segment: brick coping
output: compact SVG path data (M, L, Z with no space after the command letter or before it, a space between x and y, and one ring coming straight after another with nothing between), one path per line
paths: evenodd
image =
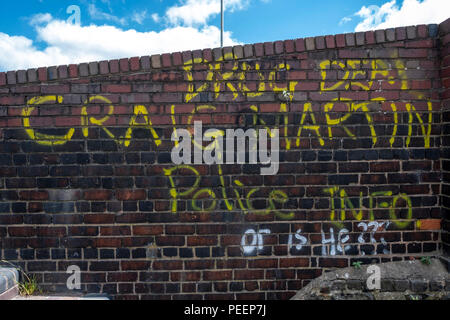
M439 24L434 24L400 27L361 32L301 38L279 41L231 46L220 48L191 50L180 52L159 54L148 56L137 57L99 61L85 63L35 68L23 70L0 72L0 86L43 82L113 74L133 73L142 71L146 72L157 69L176 67L191 64L197 59L202 59L202 63L215 61L247 59L298 53L310 51L354 47L359 47L367 45L387 44L399 41L406 41L432 37L436 37L440 34L448 33L450 29L450 18Z

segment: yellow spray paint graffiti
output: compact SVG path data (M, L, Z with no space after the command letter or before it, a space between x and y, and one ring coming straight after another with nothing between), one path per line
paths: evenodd
M401 193L397 195L393 195L392 191L387 190L385 191L378 191L370 193L368 197L369 203L367 210L368 216L365 220L375 221L374 209L388 209L391 222L399 228L405 228L412 223L412 200L405 194ZM355 205L351 200L346 191L337 186L323 189L325 193L330 195L331 203L331 208L330 219L338 228L344 228L343 221L347 220L347 212L350 212L355 220L360 221L363 219L364 213L362 202L363 196L361 191L358 200L358 205ZM405 217L401 220L396 213L397 207L399 200L403 200L407 212ZM338 201L340 212L339 220L337 217L336 198ZM378 205L373 202L378 200Z
M226 93L231 94L233 102L241 97L248 99L253 118L253 125L265 127L272 137L272 129L282 128L285 149L299 148L306 131L319 141L320 146L325 146L327 141L334 138L338 127L350 138L356 140L358 135L346 124L354 114L362 114L364 123L369 129L369 136L374 147L380 140L376 131L376 119L370 105L388 103L392 116L391 130L388 134L390 147L395 144L399 130L401 105L383 97L383 93L372 96L366 101L355 101L343 95L327 100L318 108L308 101L297 104L299 118L294 118L292 108L296 91L299 87L300 81L280 80L280 73L284 72L288 73L293 68L286 62L272 64L271 69L264 71L260 62L237 61L231 53L214 62L207 62L202 58L192 60L183 66L188 86L184 98L184 103L193 103L192 112L186 112L187 121L182 123L191 126L195 116L203 112L214 113L217 109L216 105L196 103L195 98L204 93L210 93L216 100ZM171 203L170 209L173 214L178 212L178 201L189 199L192 208L197 211L214 211L222 202L227 211L239 210L245 214L274 215L281 219L294 219L294 211L287 209L281 209L288 201L288 195L282 190L273 190L266 195L267 205L265 209L255 209L252 200L256 198L261 188L248 188L238 179L233 180L231 187L226 187L226 179L222 166L217 164L220 184L219 190L200 187L201 176L198 170L191 166L178 166L163 170L165 176L169 179ZM326 60L319 63L321 81L319 94L327 94L334 91L344 92L348 90L379 92L379 80L392 85L399 83L399 90L409 90L404 64L400 59L393 59L388 62L381 60ZM110 120L114 120L116 108L107 97L96 95L85 100L80 112L80 129L83 137L88 138L92 127L100 128L107 136L118 144L126 148L132 144L134 130L140 128L148 129L157 148L162 146L163 137L160 137L152 121L153 115L145 105L132 105L132 114L121 136L107 124ZM357 221L363 220L366 210L368 220L375 220L376 198L389 196L391 200L378 203L378 207L389 210L390 217L398 228L405 228L410 225L412 215L411 200L406 194L392 195L391 191L374 192L368 196L369 207L363 210L361 203L363 198L361 193L358 205L351 201L345 190L338 187L331 187L323 190L332 199L331 204L330 220L338 226L342 227L348 213ZM64 135L52 135L40 132L38 127L33 127L32 122L33 112L41 105L48 103L63 104L63 96L43 96L31 98L21 112L23 127L29 138L42 145L47 146L63 145L74 138L76 127L69 127ZM403 141L406 148L410 147L415 125L424 142L424 148L430 148L433 118L433 109L431 101L426 101L427 108L418 108L411 102L406 103L403 110L407 116L407 134ZM279 109L273 112L277 118L274 124L270 124L261 117L260 104L252 102L266 93L279 94ZM181 170L186 170L194 177L191 185L180 189L177 185L175 176ZM169 117L173 132L176 137L178 124L177 106L171 104ZM98 118L89 114L89 105L96 103L106 106L105 113ZM195 79L195 65L203 64L206 69L206 75L203 81L198 83ZM398 203L405 203L407 216L401 219L397 217L397 207ZM338 80L329 81L331 71L340 71ZM205 149L215 147L199 145L192 139L195 148ZM427 100L423 96L417 94L417 100ZM219 130L213 134L224 134ZM247 81L252 73L252 81ZM336 104L342 104L339 110ZM199 204L202 200L204 205Z
M71 140L75 132L75 128L70 128L65 135L52 135L41 133L36 130L32 128L30 121L31 114L35 110L35 106L47 103L56 103L54 102L62 103L64 99L60 96L44 96L42 97L34 97L28 101L27 106L22 109L22 122L26 132L30 138L39 144L47 146L60 145L64 144Z
M274 67L267 77L260 71L260 63L255 63L254 69L246 62L241 62L235 61L230 71L222 72L222 62L226 60L237 59L232 53L220 58L217 62L209 63L200 58L195 59L186 63L183 70L186 72L186 77L189 83L188 92L185 96L185 102L188 103L201 93L206 91L210 84L214 93L215 99L219 98L223 88L227 88L233 95L233 100L237 99L240 94L245 95L251 98L260 96L267 91L278 92L289 91L294 92L298 81L289 81L288 85L280 88L276 83L276 76L277 72L291 69L290 64L281 63ZM193 65L201 63L207 64L209 70L206 76L206 82L200 86L195 91L194 78L192 71ZM246 74L255 71L259 80L256 91L253 91L245 84Z
M109 119L114 113L114 106L112 105L110 100L102 96L97 95L89 98L88 101L85 101L85 105L82 107L81 114L81 123L83 135L86 139L89 135L89 124L97 125L102 128L109 137L113 139L115 138L114 134L104 126L104 123L109 120ZM108 114L104 117L100 119L97 119L93 117L89 117L87 109L86 104L93 102L94 101L100 101L108 105Z
M372 113L369 108L370 102L383 103L387 99L377 96L362 102L356 102L346 97L334 98L329 102L325 102L321 107L325 117L326 135L321 132L323 124L318 123L310 102L303 103L300 123L290 124L290 107L299 81L289 81L283 86L276 82L278 72L291 70L289 63L279 63L267 74L262 73L259 61L252 68L248 62L233 60L236 56L230 55L208 64L202 59L195 59L185 64L184 69L188 85L188 91L185 95L185 102L192 102L197 95L208 90L212 91L216 99L228 89L235 99L240 95L245 95L250 98L259 96L266 92L282 93L287 102L281 102L278 114L282 120L277 122L282 127L285 142L284 147L288 151L294 146L299 148L303 132L307 130L312 132L317 138L321 146L325 146L325 138L332 139L334 128L341 127L350 138L356 139L356 134L345 125L352 115L362 112L369 127L373 145L377 144L378 138ZM375 82L381 79L390 84L400 81L402 90L408 89L408 84L403 63L399 58L394 60L398 79L395 79L387 62L378 60L347 60L346 62L334 60L325 60L319 64L322 80L320 84L320 93L357 88L363 91L373 91ZM115 107L108 98L97 94L85 101L80 114L81 129L84 137L89 137L89 126L99 126L106 134L118 144L128 148L131 144L134 128L148 128L157 147L163 142L153 127L151 116L145 106L141 105L134 106L130 121L123 136L116 136L106 124L114 115ZM63 135L52 135L40 133L38 129L31 126L30 119L36 106L47 103L64 102L61 96L44 96L30 99L22 111L23 126L30 138L40 144L50 146L63 144L72 139L76 128L72 127ZM424 140L424 147L429 149L432 124L432 103L427 100L427 113L419 112L412 102L405 104L408 115L408 131L404 146L409 147L413 131L414 117L419 122L420 130ZM399 121L398 113L399 109L395 102L391 102L390 106L393 116L393 126L389 142L392 147L397 137ZM205 64L208 68L205 82L197 85L194 81L193 68L194 64ZM92 103L99 103L107 106L107 112L103 117L97 118L88 114L88 105ZM246 83L246 77L249 72L256 73L259 80L254 91L250 90ZM327 81L328 73L333 68L344 72L340 80L334 83ZM215 106L209 104L193 107L189 120L190 124L195 113L205 110L216 110ZM259 107L253 104L250 109L256 114L254 124L259 124L270 130L269 126L259 116ZM175 135L177 128L176 105L170 107L170 117ZM335 116L335 103L345 103L347 110L343 115ZM294 145L289 136L289 128L292 125L298 126ZM222 71L222 64L231 62L233 66L229 71ZM417 92L417 99L422 100L426 99ZM358 77L366 77L368 81L360 81ZM137 118L143 118L144 122L138 122ZM306 124L307 117L311 120L310 124Z

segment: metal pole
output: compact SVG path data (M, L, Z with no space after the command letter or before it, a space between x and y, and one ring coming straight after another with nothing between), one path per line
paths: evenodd
M220 46L223 47L224 30L224 0L221 0L221 33Z

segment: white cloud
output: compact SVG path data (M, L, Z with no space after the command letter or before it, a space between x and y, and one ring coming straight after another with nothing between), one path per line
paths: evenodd
M176 25L180 25L180 24L189 26L206 24L209 18L220 13L220 0L185 0L182 5L170 7L166 12L166 15L169 22ZM249 0L224 0L224 9L229 11L240 10L248 6Z
M121 25L126 25L127 23L126 19L118 17L108 13L102 11L95 6L95 4L89 4L88 8L88 12L91 18L95 20L105 20L120 24ZM108 3L110 2L105 2Z
M30 39L22 36L13 36L0 32L0 70L12 70L104 60L119 58L215 47L219 46L220 36L220 30L215 26L208 25L208 20L220 13L220 0L180 0L179 4L168 8L163 16L154 13L149 16L146 10L128 15L127 19L113 15L109 0L99 0L109 7L109 13L101 10L95 5L96 1L92 1L88 6L88 13L92 20L102 20L122 27L107 25L100 26L93 24L86 26L71 24L66 21L55 19L48 13L34 15L29 22L37 33L36 40L40 41L38 49L37 43ZM158 31L139 32L133 29L123 29L131 20L141 25L149 17L156 23L167 22L165 29ZM245 9L252 0L224 0L225 10L230 12ZM239 44L238 40L232 39L232 33L225 31L224 36L224 45L229 46ZM269 0L259 0L265 2Z
M450 0L404 0L400 7L396 4L396 0L393 0L385 3L380 7L373 5L368 7L364 6L355 14L364 20L356 26L355 31L364 31L376 29L383 29L402 26L406 26L424 24L439 23L447 19L450 11Z
M132 20L139 24L143 24L143 23L147 16L147 11L145 10L141 12L134 12L132 16Z
M30 22L31 25L34 25L42 23L47 23L51 21L52 20L52 16L48 13L44 14L37 14L31 17Z
M339 26L343 26L342 25L347 23L351 21L352 19L349 17L345 17L341 19L339 23Z
M156 23L158 23L160 20L161 19L157 13L153 13L151 16L152 20Z
M44 50L39 50L33 41L25 37L19 36L12 36L0 32L0 46L2 53L0 57L0 69L7 70L26 69L26 68L86 62L117 58L147 55L159 53L216 47L219 45L220 31L217 27L206 25L200 28L181 26L170 27L159 32L139 32L133 29L125 30L112 26L99 26L95 25L85 26L70 24L64 21L55 19L45 15L46 19L35 19L34 27L37 33L38 39L42 40L46 46ZM225 32L225 45L234 45L238 42L232 38L230 32Z

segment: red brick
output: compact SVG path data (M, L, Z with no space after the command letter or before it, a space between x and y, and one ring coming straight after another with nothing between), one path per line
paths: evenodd
M36 231L34 227L22 226L20 227L8 227L8 232L11 237L31 237L35 236L35 233Z
M130 227L128 226L109 226L107 227L100 227L100 235L103 236L112 236L127 235L131 235Z
M23 96L2 96L4 97L0 97L0 105L23 105L25 101Z
M335 48L335 36L331 35L329 35L325 37L325 39L326 47L330 49Z
M19 194L20 199L27 200L48 200L48 192L46 191L39 191L35 190L37 191L21 191Z
M418 25L417 28L417 33L418 37L423 38L429 37L428 36L428 29L426 25Z
M193 225L186 225L178 224L172 225L174 224L169 224L165 226L166 232L166 234L191 234L195 233L195 226Z
M161 225L153 225L143 226L137 225L139 226L133 226L133 235L159 235L163 234L163 226Z
M182 57L181 53L179 52L175 52L177 53L173 53L172 56L173 65L175 66L179 66L183 64Z
M275 49L275 54L282 54L284 52L284 48L283 41L277 41L274 43Z
M120 70L119 61L117 60L110 60L109 63L109 68L111 73L118 73Z
M116 193L116 198L119 200L125 201L132 200L144 200L147 198L147 194L146 190L142 189L138 190L117 190Z
M345 38L345 34L339 34L335 36L336 44L336 45L338 48L345 47L346 45Z
M62 117L55 117L53 118L55 127L70 127L77 126L81 125L80 118L81 117L60 116Z
M41 92L44 94L63 94L70 93L70 87L69 85L59 84L54 84L50 85L45 85L41 87Z
M274 43L272 42L266 42L262 45L264 45L264 54L267 55L273 55L274 53Z
M264 56L264 44L262 43L258 43L253 45L254 48L255 56L258 57Z
M278 259L257 259L253 260L249 260L248 264L248 268L278 268Z
M93 247L103 247L120 248L121 246L121 239L119 238L97 238L93 239Z
M140 70L140 61L139 57L133 57L129 59L130 63L130 68L132 71L136 71Z
M200 270L213 269L214 267L214 261L212 260L186 260L184 263L186 271L187 270Z
M287 79L290 80L305 80L306 78L306 71L298 71L290 70L287 74Z
M399 57L402 58L426 58L428 55L428 50L426 49L404 49L400 48L399 51Z
M417 221L417 225L419 230L441 230L441 220L439 219L422 219Z
M406 38L406 28L404 27L400 27L395 29L396 33L396 39L399 40L405 40Z
M0 86L6 85L6 74L5 72L1 72L0 75Z
M232 278L232 271L204 271L203 274L203 280L208 281L214 281L231 280Z
M171 60L171 55L169 54L163 54L162 56L161 54L162 66L165 67L170 67L172 65Z
M214 246L218 244L218 240L217 236L188 236L187 239L187 245L190 246Z
M348 259L342 258L319 258L319 267L326 267L324 268L333 267L348 267Z
M114 216L110 214L85 214L83 217L84 223L89 224L110 224L114 222Z
M203 273L199 272L171 272L170 275L171 282L172 281L178 282L183 281L181 282L188 281L194 281L196 282L201 280L202 279L201 274ZM205 280L206 280L205 276L204 279ZM195 288L194 291L192 292L195 292Z
M120 59L119 62L120 71L123 72L128 72L129 70L129 60L126 58L122 58L124 59Z
M106 85L102 85L102 90L103 92L112 93L130 93L131 91L131 85L127 84L108 84Z
M375 32L373 31L366 31L365 34L365 43L368 44L375 44Z
M237 280L243 280L260 279L264 279L264 270L234 270L234 279Z
M38 71L38 77L39 81L43 81L41 82L47 81L47 68L38 68L37 73Z
M66 227L38 227L36 231L37 231L36 234L38 237L62 237L67 236L67 232Z
M110 272L108 273L107 274L107 281L110 282L133 282L137 281L138 275L138 273L136 272Z
M150 262L146 261L121 261L121 269L124 270L148 270L150 266Z
M156 242L156 245L159 246L184 246L185 244L185 237L183 236L159 236L155 238Z
M160 260L153 262L152 267L155 270L178 270L182 269L183 265L182 261L161 260Z
M405 47L408 48L433 48L434 46L434 41L431 39L425 39L423 40L409 41L405 43Z
M366 58L368 57L368 53L367 50L359 49L340 49L339 52L339 58L349 58L353 59L360 58Z

